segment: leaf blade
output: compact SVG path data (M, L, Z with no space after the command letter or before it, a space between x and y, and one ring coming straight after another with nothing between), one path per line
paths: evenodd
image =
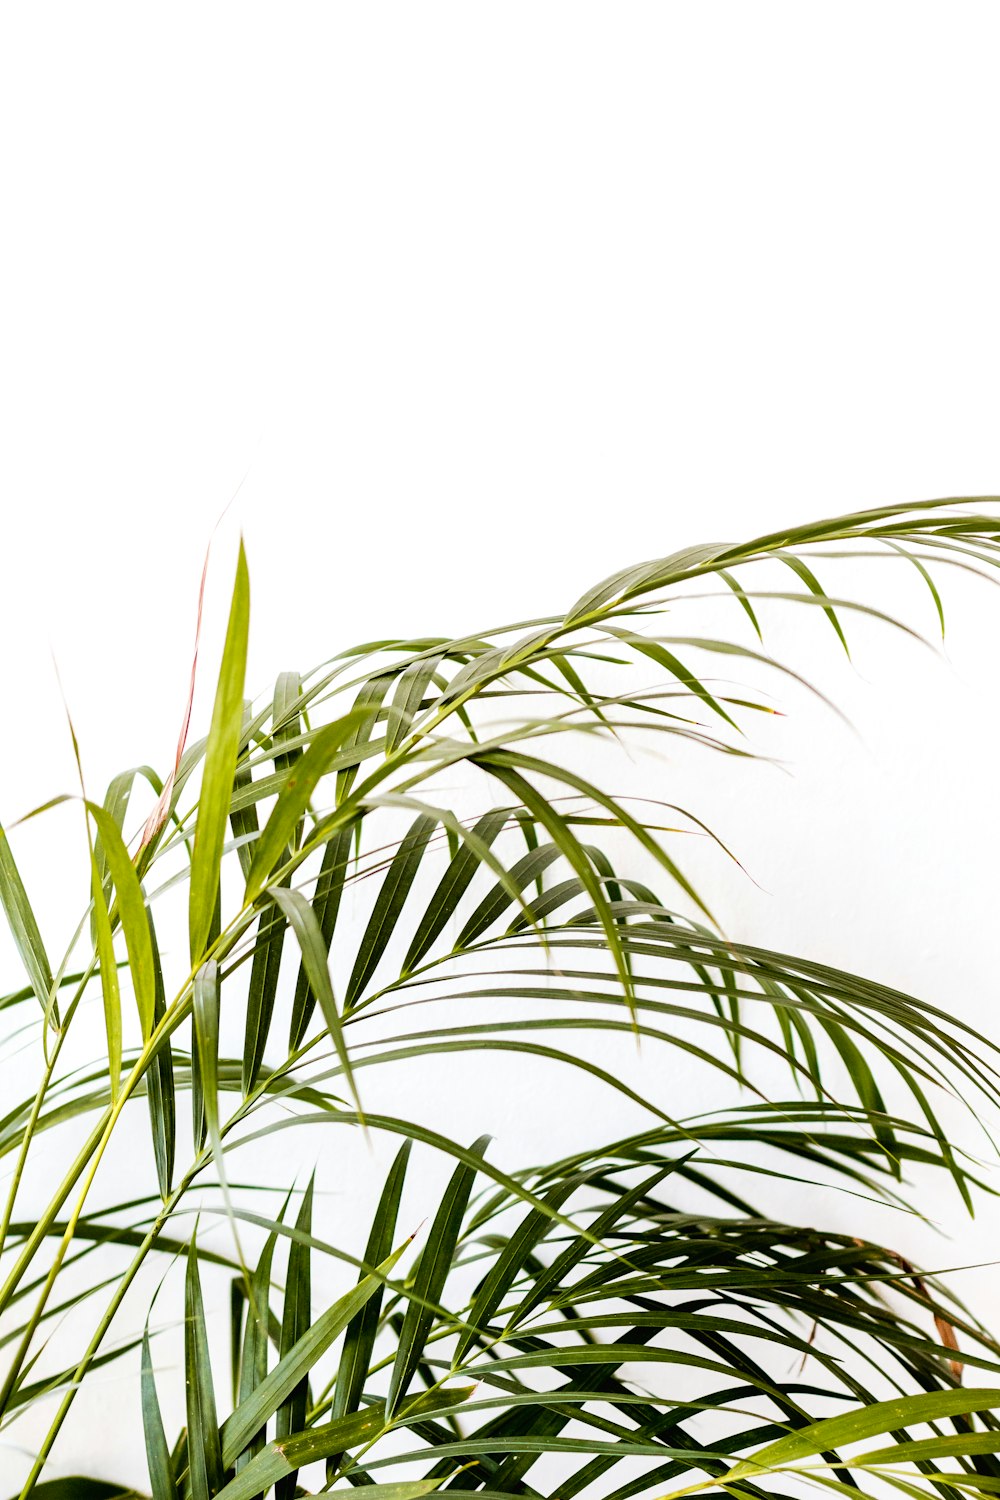
M226 826L236 771L238 747L242 729L250 602L249 578L244 548L241 540L231 603L230 613L205 756L205 764L191 862L189 913L189 936L192 965L197 964L204 955L209 939L217 897Z

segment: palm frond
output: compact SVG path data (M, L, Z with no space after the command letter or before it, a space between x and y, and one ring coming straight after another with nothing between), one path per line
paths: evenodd
M1000 1489L1000 1347L941 1279L916 1269L898 1247L769 1216L767 1180L824 1187L914 1213L918 1174L944 1170L965 1206L992 1187L989 1172L947 1136L955 1099L989 1124L1000 1090L997 1046L953 1015L855 973L727 937L680 851L689 836L724 838L677 802L621 795L604 776L607 754L624 745L711 754L705 771L737 776L754 749L753 718L774 712L760 675L803 684L764 644L774 609L819 610L833 645L850 648L853 620L913 628L829 585L842 562L869 557L915 570L943 628L942 565L991 578L1000 560L1000 524L992 501L943 500L856 513L735 544L698 546L617 572L565 613L460 638L385 639L345 650L308 676L285 672L260 705L244 701L250 582L241 551L211 727L163 780L147 768L115 777L102 804L87 803L91 887L76 940L54 969L6 834L0 832L0 898L27 984L0 1001L11 1043L37 1042L37 1077L26 1084L19 1052L0 1127L0 1153L14 1164L0 1234L0 1422L8 1428L46 1403L51 1418L19 1494L58 1496L61 1482L44 1479L81 1385L119 1359L142 1357L136 1396L154 1500L289 1498L303 1482L397 1500L454 1488L489 1495L781 1494L788 1479L854 1491L885 1482L911 1495ZM583 1117L574 1154L510 1169L487 1150L490 1102L463 1139L382 1106L381 1074L419 1064L484 1079L500 1055L600 1091L612 1130ZM357 1127L398 1144L363 1246L314 1222L313 1186L295 1195L304 1152L320 1155L320 1181ZM144 1280L157 1263L184 1327L186 1424L170 1447ZM410 1159L447 1158L450 1176L412 1253L396 1230ZM298 1133L279 1209L254 1196L254 1153L290 1129ZM116 1192L110 1145L127 1128L148 1134L152 1180ZM43 1145L73 1137L74 1148L37 1214L17 1211L26 1184L46 1174ZM214 1347L202 1277L232 1284L229 1359ZM726 600L737 635L699 633L696 608L706 594ZM668 1063L702 1079L704 1109L694 1115L671 1097ZM104 1000L104 1054L90 1056L84 1020L96 980ZM62 1318L87 1329L69 1360L52 1333ZM146 785L157 803L132 842L126 824ZM624 1039L654 1062L633 1079L617 1060ZM232 1254L207 1242L210 1225L233 1231ZM79 1496L125 1493L76 1479ZM193 1103L190 1130L176 1108L184 1091ZM237 1228L258 1248L246 1266ZM718 661L747 682L717 681ZM220 1414L227 1364L234 1393Z

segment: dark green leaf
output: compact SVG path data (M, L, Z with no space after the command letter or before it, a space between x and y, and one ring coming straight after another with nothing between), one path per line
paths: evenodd
M390 1417L395 1414L407 1392L421 1358L435 1316L429 1304L438 1303L452 1264L465 1212L475 1175L475 1168L462 1162L455 1170L443 1197L421 1253L413 1278L413 1295L408 1302L390 1378L386 1409ZM482 1156L491 1138L483 1135L471 1148L473 1156Z
M214 1388L195 1240L189 1246L185 1287L185 1370L187 1405L188 1448L190 1469L191 1500L211 1500L223 1484L223 1467Z
M147 1464L152 1490L153 1500L178 1500L176 1487L157 1395L147 1328L144 1334L142 1346L141 1387L143 1423Z
M283 1359L290 1354L307 1332L311 1323L311 1253L309 1245L299 1238L290 1241L278 1357ZM277 1443L304 1426L308 1402L309 1377L304 1376L285 1398L277 1410L275 1435ZM296 1221L296 1228L302 1236L310 1236L312 1221L313 1178L309 1180ZM293 1500L296 1470L292 1471L275 1485L275 1500Z
M421 815L415 819L396 852L382 880L372 913L360 943L352 972L345 993L345 1008L350 1009L365 990L391 938L402 909L411 888L436 822L431 816Z

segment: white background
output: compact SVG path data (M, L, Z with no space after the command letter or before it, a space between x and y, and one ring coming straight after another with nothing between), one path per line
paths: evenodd
M997 62L1000 20L992 4L583 4L7 5L0 19L0 503L2 507L0 819L74 784L54 653L95 792L125 764L169 765L186 687L199 571L210 529L231 498L210 583L201 728L239 528L245 533L253 580L252 688L376 633L456 631L561 608L612 568L689 543L732 538L873 503L1000 490ZM800 698L771 748L794 769L723 782L714 763L687 789L751 868L760 889L720 876L721 915L744 934L855 967L924 995L997 1034L996 650L1000 597L952 581L947 657L868 633L851 668L829 637L808 634L807 667L852 714L856 738ZM54 935L75 918L84 892L42 876L68 823L27 833L17 850ZM988 1208L970 1228L945 1196L927 1202L954 1238L936 1251L905 1225L902 1239L943 1263L992 1257L1000 1215ZM121 1476L136 1448L108 1406L60 1457ZM1000 1301L986 1272L963 1282L997 1317ZM497 1105L469 1131L523 1129ZM928 603L912 593L912 621L932 632Z

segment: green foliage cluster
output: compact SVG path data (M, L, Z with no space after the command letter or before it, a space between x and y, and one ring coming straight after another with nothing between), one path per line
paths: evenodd
M826 593L817 558L880 554L917 570L941 613L933 573L945 565L989 574L1000 560L1000 524L981 502L942 501L854 514L737 544L695 547L621 572L584 595L568 614L461 639L380 640L345 652L306 678L283 673L265 707L244 700L251 591L241 551L209 735L182 750L166 783L145 767L115 777L102 804L82 798L89 840L89 904L67 955L52 963L6 835L0 835L0 895L28 982L1 1002L7 1037L38 1076L3 1104L0 1145L8 1170L0 1234L0 1442L45 1415L19 1495L87 1500L130 1494L106 1479L60 1478L60 1435L80 1390L119 1360L133 1360L152 1500L240 1500L356 1490L362 1500L409 1500L441 1489L491 1497L796 1496L808 1482L839 1492L946 1496L1000 1490L1000 1347L951 1293L884 1245L772 1219L755 1203L760 1173L833 1183L892 1204L910 1202L913 1171L944 1171L967 1207L981 1184L940 1123L935 1099L943 1086L990 1109L997 1099L996 1048L953 1016L857 974L726 938L676 857L672 826L704 826L674 806L612 795L571 749L584 736L713 752L727 775L751 752L740 726L770 704L752 688L720 691L710 672L779 671L757 628L761 598L824 614L842 641L849 610L880 611ZM573 1070L646 1114L641 1131L594 1143L595 1120L580 1120L578 1150L505 1172L491 1159L488 1075L499 1053ZM294 1179L268 1213L243 1163L286 1130L334 1186L344 1131L396 1141L364 1248L320 1237L312 1183ZM482 1086L483 1115L462 1138L365 1104L375 1072L447 1059ZM668 1088L639 1093L576 1038L619 1040L703 1074L705 1111L675 1119ZM723 592L754 645L675 631L690 586ZM419 1156L448 1158L450 1177L415 1238L399 1212ZM167 1430L161 1319L183 1325L183 1427ZM119 1132L148 1136L149 1181L118 1181L108 1151ZM231 1348L213 1347L203 1286L231 1283ZM166 963L160 913L180 891L188 902L184 958ZM99 995L103 1055L82 1065L69 1042ZM51 1180L48 1134L73 1132L73 1154L59 1182ZM141 835L128 840L125 819L147 794L158 799ZM786 1097L772 1098L756 1082L760 1064L788 1078ZM761 565L782 565L788 584L754 589ZM90 1330L67 1359L66 1316ZM344 917L353 890L365 893L365 920ZM328 1271L340 1274L334 1300L317 1293ZM225 1248L200 1225L230 1223Z

